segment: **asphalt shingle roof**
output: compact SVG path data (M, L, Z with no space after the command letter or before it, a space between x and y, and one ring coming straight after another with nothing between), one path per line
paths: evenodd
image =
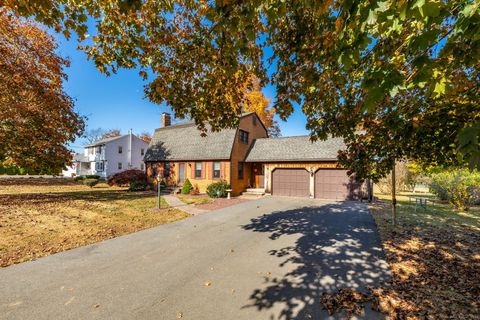
M277 162L298 161L322 161L337 160L337 155L339 150L345 149L343 138L330 138L324 141L318 140L315 142L311 142L308 136L294 136L290 137L268 138L257 139L252 146L246 158L245 162L264 162L273 161Z
M230 159L232 148L236 133L236 129L226 129L219 132L208 132L206 137L202 137L201 133L193 122L178 124L162 128L156 129L153 136L144 158L144 161L177 161L182 160L186 161L191 160L219 160Z

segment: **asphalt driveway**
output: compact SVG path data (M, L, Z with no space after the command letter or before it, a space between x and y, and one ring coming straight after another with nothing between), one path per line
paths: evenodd
M11 319L214 319L323 319L328 317L319 302L322 293L346 287L363 290L366 286L378 284L389 277L388 267L385 261L373 220L365 204L354 202L324 202L309 199L266 197L140 232L46 257L38 260L0 269L0 318ZM367 310L366 318L376 317Z

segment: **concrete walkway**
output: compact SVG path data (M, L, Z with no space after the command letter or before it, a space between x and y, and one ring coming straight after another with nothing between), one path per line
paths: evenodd
M385 261L374 222L366 204L354 202L326 202L310 199L269 197L251 201L165 225L28 262L0 269L0 319L152 319L239 320L274 319L278 320L309 319L343 319L344 315L329 317L320 304L321 294L347 287L364 290L366 286L377 286L389 278L389 270ZM366 307L363 319L375 319L383 317Z
M208 212L210 211L206 210L205 210L197 208L193 205L187 204L183 202L173 195L168 194L162 196L164 199L170 206L183 211L192 215L196 215Z

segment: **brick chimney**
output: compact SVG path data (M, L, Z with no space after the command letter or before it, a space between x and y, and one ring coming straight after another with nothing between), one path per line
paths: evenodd
M164 112L162 113L161 122L161 128L163 128L171 125L171 115L168 113Z

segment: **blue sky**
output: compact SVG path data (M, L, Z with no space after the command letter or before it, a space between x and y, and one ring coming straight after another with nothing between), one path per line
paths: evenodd
M144 98L143 87L145 83L138 75L135 70L122 70L117 74L107 77L99 72L91 61L87 61L86 56L83 52L76 49L76 41L72 40L68 41L61 35L55 36L59 44L59 54L70 59L71 65L66 71L68 78L64 85L66 91L75 101L76 111L83 115L88 117L87 124L87 129L101 128L106 129L119 128L124 134L131 128L135 134L145 131L151 133L159 126L161 113L171 111L166 105L156 105ZM297 108L287 122L279 121L283 137L284 136L309 134L305 128L306 120L300 108ZM82 151L82 146L85 142L82 138L69 145L76 152ZM273 101L275 94L275 89L272 85L264 89L264 94Z

